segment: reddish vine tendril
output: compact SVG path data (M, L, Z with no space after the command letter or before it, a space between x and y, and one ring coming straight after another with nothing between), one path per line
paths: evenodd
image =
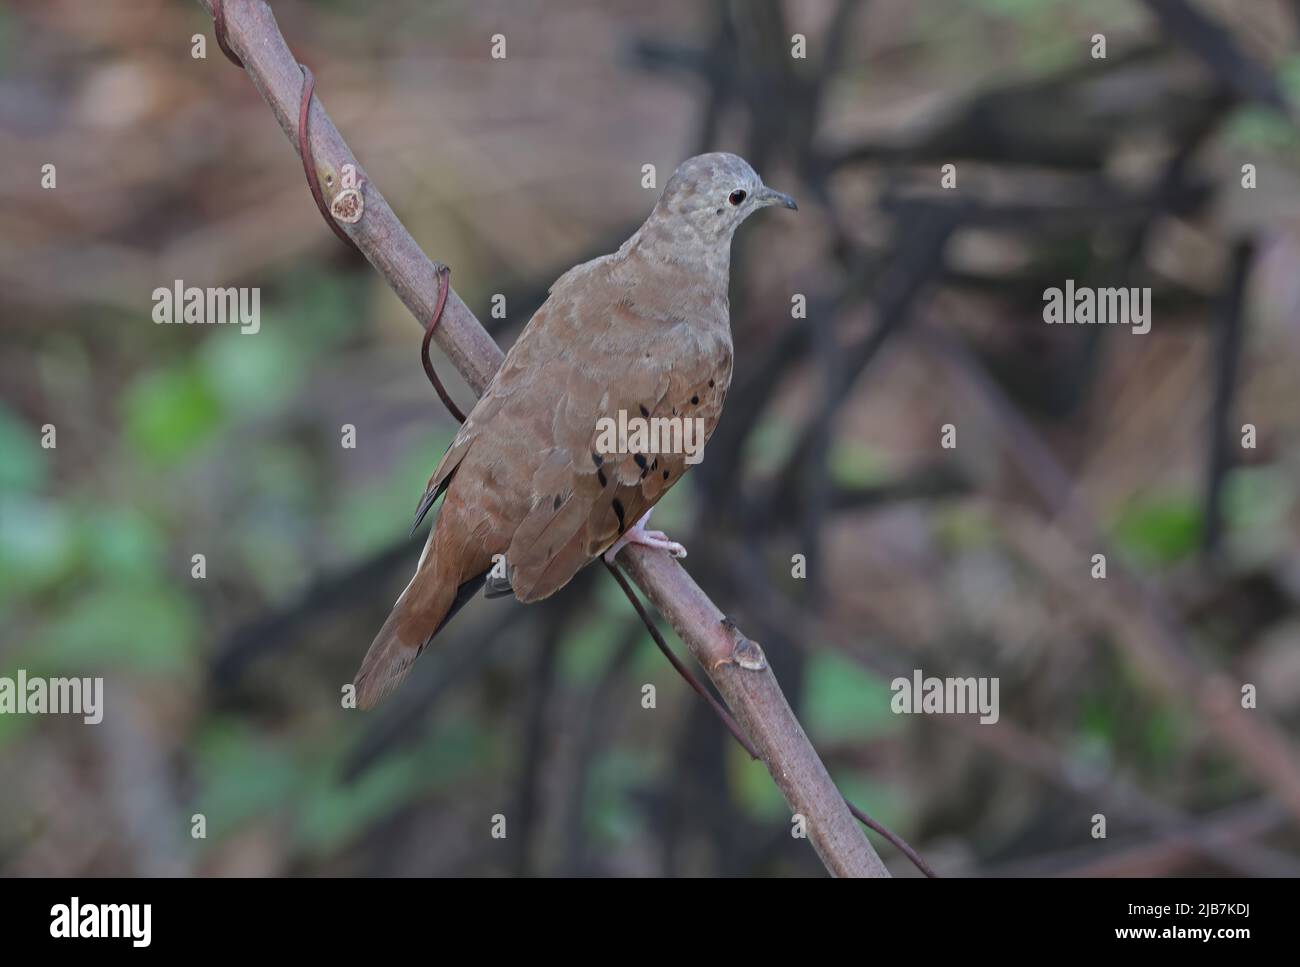
M315 78L309 68L300 63L303 77L297 128L297 145L308 185L318 209L327 224L337 237L355 251L360 251L356 244L341 228L331 213L318 177L310 140L310 108L314 94ZM429 348L432 335L443 313L449 289L449 267L440 265L435 269L438 281L438 295L432 316L426 328L421 348L421 360L426 376L450 414L460 423L465 422L465 415L451 398L438 376L429 357ZM212 11L215 37L220 48L230 62L242 70L246 66L229 45L223 0L212 0Z
M430 344L434 331L443 313L450 287L449 279L450 271L448 266L440 263L434 268L438 283L438 294L434 310L425 331L421 347L421 360L426 376L450 414L460 423L464 423L466 417L449 395L436 373L429 355Z
M240 58L235 55L228 43L223 4L223 0L212 0L212 12L214 23L214 32L219 47L230 62L240 69L244 69L245 66Z
M327 223L337 237L354 250L360 252L355 243L340 227L325 202L312 155L309 137L309 124L310 106L314 91L315 81L312 73L304 64L299 64L304 76L298 126L298 146L308 184L318 208Z
M312 72L304 65L300 63L304 78L297 130L297 143L306 178L314 200L323 218L337 237L355 251L359 251L355 243L340 227L330 212L317 176L309 136L310 105L314 92L315 81ZM229 45L224 8L224 0L212 0L212 11L215 37L220 48L230 62L241 69L246 67Z

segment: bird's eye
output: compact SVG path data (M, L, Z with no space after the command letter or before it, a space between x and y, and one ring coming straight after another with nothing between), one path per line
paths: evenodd
M747 198L747 192L741 189L737 189L730 194L728 200L731 205L738 206Z

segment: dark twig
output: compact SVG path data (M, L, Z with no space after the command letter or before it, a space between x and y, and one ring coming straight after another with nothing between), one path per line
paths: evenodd
M1204 518L1203 549L1211 555L1218 551L1222 533L1222 496L1224 480L1233 463L1233 432L1228 424L1238 380L1238 363L1245 330L1244 307L1245 290L1255 247L1250 240L1239 243L1234 251L1228 283L1222 299L1217 342L1214 401L1208 428L1209 450Z
M768 487L765 500L759 502L757 512L764 521L780 520L776 509L795 494L804 478L804 468L813 457L819 435L814 426L819 419L832 420L862 374L893 335L904 328L923 286L942 268L942 253L947 240L966 214L964 206L953 206L944 210L933 210L904 226L897 254L881 278L874 297L876 324L872 331L840 352L841 362L835 367L833 383L826 387L823 403Z
M1194 703L1217 739L1235 752L1260 783L1272 790L1296 817L1300 817L1300 761L1289 738L1263 713L1243 711L1237 684L1224 675L1206 668L1191 645L1186 629L1163 596L1144 579L1124 566L1122 559L1111 550L1096 518L1078 495L1073 483L1044 441L959 340L940 329L921 329L925 342L942 361L956 383L985 414L1003 437L1006 452L1021 468L1027 480L1071 540L1087 554L1105 553L1109 563L1111 595L1103 595L1095 603L1103 617L1114 626L1117 640L1135 660L1136 665L1154 687L1173 692Z
M627 580L615 565L604 562L607 569L617 582L650 634L656 645L678 674L702 698L710 705L715 713L735 739L753 759L758 760L760 755L741 730L728 710L718 700L686 667L671 649Z
M1258 101L1294 119L1292 106L1279 82L1272 71L1246 53L1227 26L1216 21L1186 0L1144 0L1145 4L1157 17L1169 35L1196 55L1213 73L1219 82L1244 99Z
M511 838L515 842L514 873L521 876L532 873L533 847L539 824L537 814L539 802L543 794L542 780L548 774L544 764L547 732L546 722L555 681L556 664L565 629L564 611L553 605L548 608L535 665L527 673L528 697L522 712L518 746L518 764L514 798L516 819Z
M1151 840L1122 845L1103 851L1099 858L1096 843L1051 853L980 871L986 876L1003 877L1149 877L1178 875L1192 859L1205 853L1206 844L1213 844L1218 856L1250 851L1249 840L1270 832L1285 824L1288 813L1275 802L1264 800L1234 806L1191 820L1179 827L1161 831ZM1269 863L1254 872L1257 876L1294 877L1294 865L1281 856L1262 858Z
M293 600L263 613L253 620L237 626L220 640L213 650L209 675L218 689L230 686L237 681L251 663L289 645L301 633L301 629L383 586L390 576L418 555L420 545L404 535L364 559L335 572L318 576Z
M630 667L639 649L640 628L629 624L594 686L588 690L588 698L575 729L577 737L570 760L571 764L564 787L565 795L559 826L559 838L561 845L560 876L579 876L589 872L589 848L584 834L592 766L600 744L608 734L605 727L613 706L617 683Z
M1195 821L1179 809L1160 800L1135 783L1067 754L1031 727L1016 722L1004 713L996 728L988 728L963 716L935 716L933 722L1010 764L1022 769L1080 800L1135 817L1160 836L1193 826ZM952 648L946 644L923 642L892 643L889 648L865 647L859 638L848 636L815 615L802 610L797 601L766 586L761 568L746 551L731 554L733 572L745 589L746 597L764 622L788 629L793 636L797 629L811 629L811 636L831 643L845 656L885 680L908 676L912 663L896 657L902 653L919 652L927 666L945 661ZM1211 839L1199 843L1200 852L1231 870L1245 876L1294 875L1296 866L1274 851L1256 847L1228 847Z
M454 683L490 662L499 647L508 637L507 633L526 612L521 606L501 610L480 635L456 643L455 647L440 651L438 662L427 671L417 669L406 686L382 712L344 762L342 773L343 783L353 782L366 772L392 748L411 741L420 734L417 726L429 711L437 707L439 698Z
M760 755L744 734L729 712L685 666L670 648L626 579L615 565L605 562L606 566L636 610L658 647L676 671L711 707L733 737L754 760L761 759ZM936 878L937 874L933 870L905 840L871 817L846 798L846 804L854 817L886 839L910 860L927 877Z

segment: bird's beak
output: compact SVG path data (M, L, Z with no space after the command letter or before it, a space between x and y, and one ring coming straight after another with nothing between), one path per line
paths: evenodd
M757 194L756 200L761 207L779 205L792 210L798 210L797 204L793 197L764 186Z

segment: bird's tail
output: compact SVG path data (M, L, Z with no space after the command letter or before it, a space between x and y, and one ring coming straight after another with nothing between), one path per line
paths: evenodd
M449 556L438 555L432 546L433 534L414 577L397 601L367 652L354 681L359 706L364 709L373 708L400 684L421 652L463 600L459 601L458 575L447 573L448 568L439 565Z

